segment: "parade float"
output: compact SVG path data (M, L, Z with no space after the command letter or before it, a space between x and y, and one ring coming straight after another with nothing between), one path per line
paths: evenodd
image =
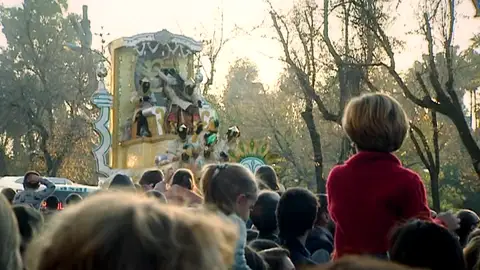
M99 81L98 88L91 100L99 109L99 116L94 124L94 129L99 137L99 142L93 151L96 161L98 175L108 178L118 173L126 174L137 180L146 170L159 168L166 173L181 167L189 168L197 173L205 164L223 162L240 162L253 171L260 166L273 161L268 140L240 140L240 129L236 126L229 127L225 135L218 133L220 123L216 112L201 95L203 77L200 67L200 55L202 48L202 43L185 36L173 34L166 30L154 33L148 33L115 40L108 45L111 59L109 69L111 70L109 87L111 91L107 90L104 81L107 77L108 69L103 61L97 68L97 74Z

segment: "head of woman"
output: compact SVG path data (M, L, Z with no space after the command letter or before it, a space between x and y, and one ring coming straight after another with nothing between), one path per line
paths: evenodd
M49 228L31 243L27 252L28 269L42 270L57 269L71 270L76 269L89 270L102 269L106 270L129 269L155 270L160 269L178 269L182 270L193 269L205 270L210 269L228 269L233 263L234 248L237 235L235 226L225 222L220 216L205 212L197 212L193 215L184 209L176 206L159 204L153 199L131 193L115 192L117 193L106 193L90 198L82 203L68 208L59 214Z
M249 217L251 208L253 207L257 199L257 194L258 190L257 183L253 174L246 168L239 164L234 164L226 163L228 164L208 165L204 168L201 179L201 189L203 193L205 203L215 207L227 215L235 214L246 221Z
M197 189L195 183L195 179L192 171L188 169L178 169L173 175L171 185L177 185L189 190L195 191Z
M269 189L273 191L280 191L280 185L278 177L273 167L271 166L265 165L258 168L255 173L256 178L259 182L260 188L265 189Z
M139 182L139 183L143 188L146 191L153 189L157 183L162 182L164 179L164 175L162 171L158 170L149 170L144 173L141 178Z
M22 265L20 253L20 249L21 241L17 223L16 218L12 210L10 203L2 196L0 196L0 269L17 270L22 269Z
M368 94L352 99L348 104L345 109L342 121L342 126L345 132L351 140L356 146L359 151L384 152L394 152L398 150L406 137L409 126L406 114L400 104L393 98L384 94L374 93L376 94Z

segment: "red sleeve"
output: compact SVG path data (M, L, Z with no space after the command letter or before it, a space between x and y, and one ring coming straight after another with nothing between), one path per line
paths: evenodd
M328 211L332 219L335 220L335 213L333 213L333 210L334 202L332 198L335 198L335 189L333 183L335 180L337 174L338 167L334 167L330 172L327 178L326 185L327 202L328 206Z
M427 198L425 186L418 175L414 174L413 178L408 181L405 181L401 200L400 205L402 209L402 219L408 220L414 218L433 221L431 217L431 213L427 202Z

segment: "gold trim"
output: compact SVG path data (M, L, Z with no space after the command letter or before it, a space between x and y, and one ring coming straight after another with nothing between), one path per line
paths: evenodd
M176 135L170 134L169 135L165 135L153 138L141 137L143 138L138 138L122 142L118 144L119 146L124 147L125 147L138 144L146 143L150 143L150 144L168 140L174 140L178 137Z
M115 51L116 50L120 48L124 47L124 38L119 38L115 40L114 40L109 43L108 47L113 59L113 55Z

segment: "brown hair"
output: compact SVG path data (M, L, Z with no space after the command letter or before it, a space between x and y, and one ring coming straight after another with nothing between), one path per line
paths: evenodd
M400 104L393 98L387 95L375 93L360 96L351 100L345 109L342 121L343 129L359 150L381 152L394 152L400 148L407 134L409 126L406 114Z
M273 191L279 191L280 189L279 180L277 175L273 167L271 166L265 165L260 167L259 167L255 173L257 180L262 189L269 189Z
M28 269L39 270L61 269L66 270L78 269L87 270L101 269L105 270L130 269L152 270L157 269L175 269L184 270L191 269L208 270L212 269L227 270L233 263L234 249L237 236L236 228L216 215L197 210L193 215L183 208L159 203L153 199L129 193L116 192L101 194L90 198L59 213L49 229L44 231L29 247L27 253Z
M145 185L149 185L153 187L158 183L164 180L164 175L162 171L158 170L148 170L150 171L146 171L142 176L139 182L139 183L141 186Z
M251 197L256 197L258 189L254 175L247 169L243 166L238 164L228 163L226 164L212 165L208 165L204 168L201 179L201 187L204 197L204 202L217 208L227 215L233 213L237 197L242 194Z
M476 236L471 239L463 250L465 259L466 260L467 270L480 270L480 236Z
M11 208L11 206L4 196L0 196L0 269L17 270L21 269L20 245L21 243L20 236L17 223L16 218Z
M348 256L341 259L332 263L315 268L311 268L309 269L322 270L406 270L413 269L408 267L396 264L391 262L380 260L375 259L367 257L355 256Z
M179 169L173 174L172 178L171 185L178 185L189 190L196 191L197 191L197 187L196 187L194 175L192 171L188 169Z

